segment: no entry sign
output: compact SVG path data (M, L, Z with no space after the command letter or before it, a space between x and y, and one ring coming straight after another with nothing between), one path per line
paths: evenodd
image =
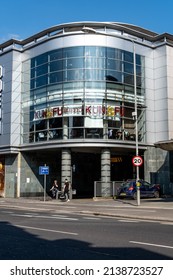
M141 166L143 164L143 160L142 157L138 156L136 156L132 158L132 162L134 166Z

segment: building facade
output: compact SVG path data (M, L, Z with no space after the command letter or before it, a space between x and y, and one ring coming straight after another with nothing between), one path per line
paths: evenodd
M171 171L171 159L170 152L160 149L154 143L173 138L173 100L172 96L173 84L173 36L169 34L158 34L133 25L117 23L91 22L79 22L59 25L40 32L22 41L12 39L0 45L0 144L0 195L6 197L37 196L43 194L44 176L39 173L39 166L49 166L49 173L46 177L47 193L55 178L61 185L67 177L75 189L78 197L93 197L94 181L108 182L119 181L130 178L136 178L136 169L132 164L132 159L136 154L136 146L138 141L139 154L144 160L144 164L140 168L140 177L154 183L168 185L172 182Z

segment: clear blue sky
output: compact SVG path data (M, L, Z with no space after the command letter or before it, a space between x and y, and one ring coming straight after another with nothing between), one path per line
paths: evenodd
M0 36L0 43L12 38L24 39L36 33L53 26L64 23L83 21L95 21L118 22L133 24L150 30L159 33L163 33L165 32L173 34L173 0L167 0L163 1L159 0L101 0L28 0L8 0L1 3L0 11L1 13Z

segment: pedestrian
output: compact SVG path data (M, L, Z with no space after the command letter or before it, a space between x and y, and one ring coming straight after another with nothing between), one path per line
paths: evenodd
M56 199L57 195L59 191L59 187L57 181L58 180L54 180L53 184L50 190L52 194L52 198Z
M67 196L67 201L70 201L69 196L70 189L70 185L66 177L64 184L64 196Z

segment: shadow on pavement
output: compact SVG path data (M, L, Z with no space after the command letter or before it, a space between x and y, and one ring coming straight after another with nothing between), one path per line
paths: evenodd
M0 241L1 239L0 248L0 260L168 260L172 258L158 253L143 249L139 247L118 247L112 248L96 247L92 247L92 243L85 242L78 240L74 236L74 239L68 239L64 238L50 241L39 237L38 235L32 234L28 232L24 229L14 226L7 222L0 222Z

